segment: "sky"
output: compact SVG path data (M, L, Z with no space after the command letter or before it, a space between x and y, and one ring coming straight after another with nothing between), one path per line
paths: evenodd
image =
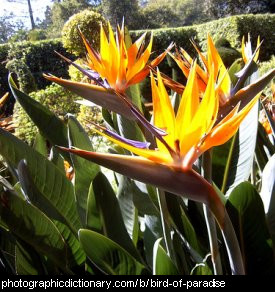
M30 21L28 15L28 9L27 0L14 0L22 3L11 3L6 0L0 0L0 16L4 15L5 14L10 14L11 11L12 13L18 17L18 19L22 20L24 23L26 27L30 28ZM51 6L52 4L51 0L32 0L31 2L34 18L34 19L38 18L43 19L44 17L44 12L46 8L47 5Z

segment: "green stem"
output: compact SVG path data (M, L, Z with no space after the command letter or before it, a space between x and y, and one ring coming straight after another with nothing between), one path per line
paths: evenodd
M166 247L167 253L169 256L174 262L175 256L172 242L171 237L171 229L169 225L170 220L169 219L169 213L166 202L165 193L163 190L158 189L158 203L159 201L161 219L163 231L164 239Z
M223 193L225 193L226 188L228 180L230 166L233 154L234 147L236 140L236 138L238 134L238 132L233 136L232 141L230 147L230 148L226 165L224 173L223 181L221 189L222 194Z
M236 234L227 211L225 210L224 226L223 227L221 231L225 242L229 259L231 270L233 275L244 275L245 273L242 256L240 249L239 243L237 239Z
M216 275L222 275L223 272L222 267L220 255L219 251L217 234L216 225L214 217L212 213L206 205L203 205L204 213L205 218L208 232L211 255L211 257L215 276ZM212 184L212 164L211 155L210 151L208 151L204 153L203 158L203 174L205 179L211 184Z

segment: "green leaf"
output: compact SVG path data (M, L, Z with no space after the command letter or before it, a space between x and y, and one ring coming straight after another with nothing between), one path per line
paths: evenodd
M75 204L75 200L73 192L73 187L64 174L62 174L56 166L26 144L18 139L16 137L0 128L0 153L12 166L16 168L21 159L25 159L27 163L31 178L32 178L33 182L39 191L50 204L66 219L66 223L73 233L77 234L78 229L80 229L80 223Z
M66 269L66 260L67 256L66 249L66 244L58 230L51 220L43 213L38 209L12 193L2 193L0 208L1 221L2 221L8 226L10 231L18 237L32 246L38 253L42 253L48 257L63 269Z
M145 215L144 218L145 229L143 235L144 245L146 260L149 265L149 266L153 268L153 252L154 244L156 240L163 237L163 231L161 223L161 219L160 216L149 215Z
M133 202L133 194L134 192L133 185L132 181L128 178L123 176L120 176L118 193L117 197L124 222L126 229L132 240L134 236L137 232L137 230L135 230L139 228L136 218L137 212L135 206Z
M133 104L135 104L140 111L142 112L142 108L141 93L139 84L137 84L130 86L126 91L126 93L130 98L132 100Z
M102 235L92 231L81 229L79 232L79 239L82 246L87 255L96 266L106 273L112 275L139 275L143 274L145 267L133 257L124 249L119 245L113 241L106 237Z
M143 184L143 183L136 181L131 181L131 185L133 192L132 191L133 197L133 203L141 216L148 215L155 215L155 216L159 215L159 211L157 207L153 202L151 198L155 196L154 192L155 190L153 186Z
M103 227L101 222L100 213L96 203L96 201L93 186L93 181L90 186L88 195L87 204L87 228L97 232L100 233L102 233Z
M1 227L4 224L1 220L1 215L0 217L0 261L4 268L6 273L10 275L14 275L16 273L15 262L15 247L16 241L13 235L5 229Z
M67 131L66 125L54 114L47 108L18 89L13 79L11 73L9 76L9 84L12 92L14 96L38 128L41 133L45 138L49 140L52 145L59 145L68 146Z
M22 241L17 240L16 247L16 271L18 275L46 275L45 270L42 262L41 257L33 248L33 247Z
M275 245L275 154L274 154L266 165L263 171L262 176L262 184L261 193L260 193L264 206L267 219L268 226L270 231L273 242Z
M155 242L154 246L153 271L153 275L179 275L179 273L176 267L161 245L160 242L162 241L162 237Z
M109 182L105 176L100 172L99 172L93 182L93 189L96 200L97 205L100 211L104 232L104 234L121 246L134 257L138 260L140 260L140 256L137 251L129 235L125 226L118 201L116 196Z
M233 64L232 64L228 70L228 73L230 77L230 79L233 85L237 85L236 84L238 80L238 79L235 74L240 71L243 66L243 61L242 59L239 59L235 60Z
M230 217L238 238L240 245L245 265L246 273L258 275L263 274L274 274L275 270L272 243L269 232L267 227L263 204L260 196L252 185L247 182L243 182L236 187L231 193L227 201L226 206Z
M200 263L195 265L196 266L192 269L191 274L192 275L213 275L213 274L210 268L209 269L209 265L207 265L206 261L204 261Z
M38 132L35 138L34 144L33 147L35 150L41 154L46 157L48 154L47 143L46 139L42 136L40 132Z
M88 198L89 190L91 183L97 174L100 170L99 166L80 157L72 154L70 159L72 160L75 173L74 187L75 197L76 197L78 210L83 227L87 225L87 202ZM83 128L73 115L68 115L69 145L74 147L90 151L94 151L90 140L88 136ZM92 195L90 192L90 196Z
M81 250L79 242L77 238L67 226L66 223L67 223L66 219L63 215L38 189L34 183L32 179L28 168L25 161L21 160L18 166L18 174L20 183L24 192L25 197L30 201L50 218L55 224L61 234L66 241L68 245L67 256L69 265L72 266L83 263L85 256L83 250Z
M257 136L258 124L259 102L254 106L240 125L239 130L235 136L232 140L231 148L229 154L226 167L225 174L223 182L222 191L224 193L228 196L235 187L240 183L244 181L247 181L250 175L253 163L255 151ZM253 83L257 79L258 73L256 70L247 81L249 83Z
M66 175L64 163L64 159L62 155L60 154L60 150L56 147L54 146L51 148L49 160L59 169L62 174Z

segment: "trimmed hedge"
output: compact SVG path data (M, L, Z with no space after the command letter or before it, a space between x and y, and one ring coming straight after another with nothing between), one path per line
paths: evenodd
M63 47L61 40L44 40L46 41L24 42L0 45L0 90L4 92L9 91L7 80L8 74L7 66L12 71L16 71L18 78L21 90L28 92L32 91L31 88L43 89L51 83L42 76L43 73L49 73L66 78L68 78L68 65L53 51L57 51L70 58L74 58L70 53L69 55ZM24 76L29 76L33 76L29 79ZM35 83L33 87L33 79ZM20 67L20 70L15 69Z
M211 35L214 41L216 41L222 37L230 41L231 46L235 48L240 48L241 44L242 36L246 36L250 33L253 45L255 46L258 34L264 40L260 52L260 60L263 61L269 60L274 53L275 33L274 34L275 20L275 14L260 14L258 15L240 15L217 20L198 25L174 28L160 29L153 30L154 38L153 51L159 53L166 49L171 42L175 42L177 45L182 47L192 54L196 55L194 50L190 42L190 38L194 39L204 52L206 46L207 32ZM134 40L138 37L147 30L140 30L138 31L132 31L131 34Z
M261 76L268 72L270 70L274 68L275 68L275 55L273 55L269 61L263 62L259 64L259 71ZM263 90L264 94L265 94L271 98L269 99L272 99L272 95L271 86L267 86L266 88L265 86L264 92ZM273 82L275 82L275 78L274 77Z

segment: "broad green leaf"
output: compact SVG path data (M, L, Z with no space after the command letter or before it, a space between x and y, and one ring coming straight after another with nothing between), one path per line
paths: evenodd
M246 272L248 274L253 274L257 275L264 274L274 274L275 270L274 259L272 245L272 241L267 227L263 204L260 196L252 185L248 182L243 182L236 187L231 193L227 201L226 206L230 217L238 238L244 261Z
M49 140L52 145L59 145L68 146L67 131L66 125L54 114L47 108L18 89L10 73L9 78L9 84L11 89L14 96L38 128L41 133L45 138Z
M110 239L98 233L89 230L81 229L79 232L79 239L82 246L87 255L96 266L106 273L112 275L140 275L144 273L145 267L132 256L124 249L119 245Z
M66 220L67 226L71 229L74 234L77 234L78 229L80 229L80 223L75 204L75 200L73 191L73 187L64 174L62 174L56 166L26 144L11 134L1 129L0 130L0 153L13 167L17 167L20 160L25 159L27 163L31 178L39 191L44 197Z
M135 234L136 234L139 227L137 223L137 211L133 202L133 198L135 190L134 191L134 186L131 180L126 177L122 176L120 176L119 183L119 187L117 197L124 222L126 229L132 240L133 240Z
M33 147L35 150L41 154L46 157L48 154L47 143L46 139L42 136L40 132L38 132L35 138L34 144Z
M243 61L242 59L239 59L235 60L233 64L232 64L228 70L228 73L230 77L230 79L233 85L236 85L238 79L235 74L240 71L243 66Z
M100 172L99 172L93 182L93 189L97 205L100 211L100 215L101 215L104 233L109 238L114 241L130 253L134 257L139 261L140 257L128 233L124 223L117 197L116 196L109 182L105 176Z
M99 166L80 157L72 154L71 157L73 164L75 174L74 185L74 190L79 214L83 226L86 226L87 222L87 202L88 198L89 190L91 183L97 174L100 170ZM73 115L68 115L69 144L74 147L90 151L94 151L90 140L88 136L83 128Z
M256 146L256 150L255 152L257 165L262 173L269 159L275 152L275 148L270 141L268 136L264 128L260 122L259 121L258 128L257 139Z
M155 242L154 246L153 271L153 275L179 275L179 273L175 265L170 258L166 253L162 246L160 244L161 240L162 242L162 237Z
M155 204L153 202L151 198L152 196L154 200L154 187L149 185L146 185L137 181L131 181L131 186L133 190L133 203L141 216L148 215L155 215L155 216L159 215L159 211Z
M117 122L120 135L128 139L139 141L144 141L144 137L141 131L136 122L128 120L128 119L123 116L117 115Z
M263 171L262 176L262 185L261 192L260 194L263 202L268 224L269 230L270 231L273 242L275 245L275 154L274 154L266 165Z
M17 240L16 247L16 260L15 258L16 266L16 271L18 275L45 275L46 273L45 268L43 265L41 257L33 248L33 247L29 245L22 241Z
M64 158L61 156L60 151L59 149L54 146L51 149L49 159L60 171L62 174L66 175L64 163Z
M126 91L126 93L141 112L142 112L142 108L141 93L140 89L139 84L137 84L130 86Z
M216 185L221 189L223 183L226 166L229 154L230 154L230 147L232 143L232 139L229 140L229 141L222 145L213 148L212 155L212 178Z
M23 190L24 190L24 194L28 201L30 201L50 218L55 224L59 231L62 235L68 245L67 252L67 258L69 266L74 266L81 263L85 260L85 256L82 249L81 251L79 242L77 238L69 229L66 224L66 219L59 211L37 188L32 179L28 168L25 161L21 160L18 166L18 172L19 180Z
M192 268L191 275L213 275L213 273L211 269L209 267L205 261L203 262L202 262L198 264L197 263L193 269Z
M2 227L2 222L0 217L0 260L6 274L13 275L16 273L15 262L15 247L16 241L12 234Z
M10 231L18 237L29 244L39 253L46 255L60 267L65 270L67 265L66 259L67 257L66 244L57 228L49 218L37 208L12 193L2 193L0 208L0 219L8 226Z
M92 182L89 189L87 201L87 217L86 222L87 228L97 232L100 233L102 233L103 226L102 226L99 209L97 206L95 197L94 192L93 186L93 182Z
M256 143L257 136L258 124L259 103L258 101L240 125L239 130L236 134L232 141L230 152L227 162L227 167L224 178L223 183L222 191L228 196L235 187L240 183L244 181L247 181L250 175L253 163ZM253 72L253 73L247 80L247 85L255 82L258 76L258 71Z
M160 216L146 215L145 214L144 219L145 228L143 236L144 245L146 260L148 264L152 269L153 267L153 252L154 244L156 240L163 237L163 231Z

